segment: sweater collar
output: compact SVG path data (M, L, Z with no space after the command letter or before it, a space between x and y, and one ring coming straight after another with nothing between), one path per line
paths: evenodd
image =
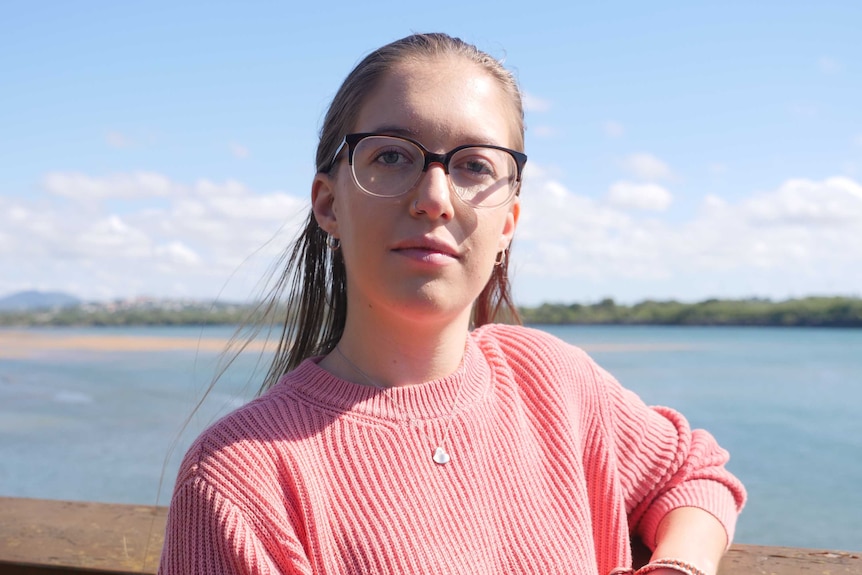
M284 376L272 391L276 393L287 393L303 401L319 408L390 421L421 420L448 418L469 408L489 393L491 385L491 368L473 337L468 336L464 358L456 371L446 377L411 386L383 389L358 384L338 378L319 366L322 356L308 358L294 370Z

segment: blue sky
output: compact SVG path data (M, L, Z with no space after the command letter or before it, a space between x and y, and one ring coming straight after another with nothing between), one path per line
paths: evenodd
M462 37L503 60L515 72L526 95L528 168L523 191L523 213L512 256L516 299L528 306L542 301L587 302L606 297L628 302L651 298L693 301L713 297L793 297L814 294L862 295L862 59L861 2L702 2L528 3L196 2L0 2L0 295L24 289L63 290L88 299L139 296L247 299L305 215L318 123L345 73L370 49L414 31L445 31Z

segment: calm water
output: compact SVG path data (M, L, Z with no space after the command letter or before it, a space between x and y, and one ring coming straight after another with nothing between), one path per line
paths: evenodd
M736 541L762 544L862 550L862 334L862 330L664 327L601 327L544 328L565 339L593 350L590 354L628 387L638 392L649 403L668 405L685 412L693 426L708 428L733 455L729 467L745 482L751 498L739 524ZM0 496L10 496L139 503L168 503L179 457L202 427L253 395L263 375L255 370L257 357L240 358L182 434L182 426L216 370L218 354L199 352L51 352L37 357L0 360ZM168 328L78 329L73 333L193 337L226 337L230 329ZM642 347L657 344L657 350Z

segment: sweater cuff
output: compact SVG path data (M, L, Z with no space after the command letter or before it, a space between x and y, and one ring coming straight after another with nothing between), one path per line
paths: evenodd
M737 519L739 512L733 494L728 487L714 480L703 479L687 481L659 497L649 508L637 526L638 533L651 550L656 548L657 544L656 538L658 527L665 515L676 508L685 507L696 507L708 512L720 522L726 531L728 549L733 539Z

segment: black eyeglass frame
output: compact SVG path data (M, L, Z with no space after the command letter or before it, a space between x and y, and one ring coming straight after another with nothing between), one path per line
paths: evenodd
M467 144L458 146L445 153L441 154L428 151L422 144L410 138L384 133L364 132L347 134L333 156L327 171L328 172L335 166L338 156L346 144L348 148L348 164L353 167L354 151L359 142L369 137L387 137L402 140L410 143L417 147L423 154L424 162L422 173L426 172L431 164L438 163L442 165L445 173L449 176L449 163L456 153L464 149L473 148L487 148L502 151L511 155L515 161L517 172L515 182L520 184L524 167L527 160L527 155L521 152L500 146L488 144ZM407 193L410 189L406 189L403 193L393 197L397 197Z

